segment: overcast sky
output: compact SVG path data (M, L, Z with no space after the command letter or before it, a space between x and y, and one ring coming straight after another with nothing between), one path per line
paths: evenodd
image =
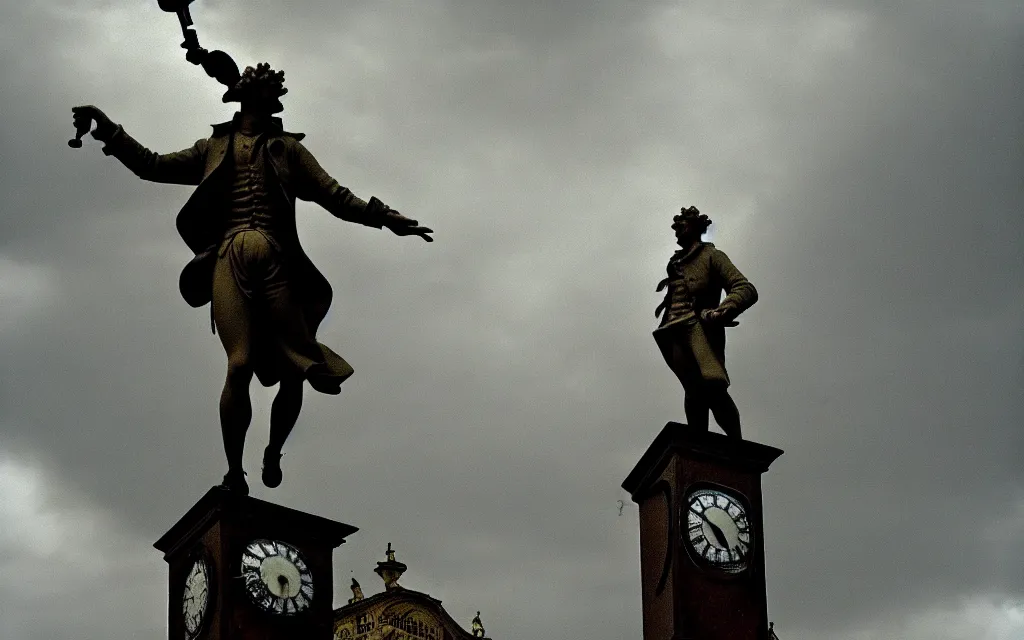
M682 391L653 344L655 287L673 250L670 216L692 203L715 220L709 236L757 286L762 298L729 333L729 367L747 438L786 450L763 480L770 617L784 640L1018 640L1024 637L1024 221L1024 11L1016 0L845 1L397 0L198 0L191 8L202 45L226 50L243 66L265 60L286 73L285 121L333 176L363 198L376 197L436 230L433 244L339 221L313 205L299 204L299 237L336 292L321 334L357 371L337 398L310 393L284 456L284 484L271 492L258 483L272 392L254 384L254 417L246 458L253 495L352 524L361 528L335 555L336 605L345 602L349 576L358 577L368 595L383 588L372 570L390 541L410 568L402 584L434 595L465 627L478 609L492 638L641 638L637 510L618 485L667 420L684 421ZM234 113L215 81L184 60L177 19L146 0L25 0L0 7L0 196L0 637L16 640L163 638L166 620L165 563L151 544L225 472L216 409L226 361L205 309L193 310L178 296L177 273L192 255L174 230L174 217L191 188L142 182L87 138L83 150L69 150L72 105L94 103L142 143L162 153L187 147Z

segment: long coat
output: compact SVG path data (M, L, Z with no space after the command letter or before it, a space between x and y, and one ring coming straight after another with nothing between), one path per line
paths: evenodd
M698 380L715 381L729 385L729 380L725 367L725 325L719 322L703 322L699 320L702 311L720 308L731 308L734 317L753 305L759 299L756 289L733 264L726 254L710 243L699 242L693 248L676 252L667 264L667 277L658 284L658 292L667 285L668 289L664 300L655 313L667 308L660 327L654 333L655 340L668 364L674 371L682 365L673 358L674 347L683 342L692 354L692 358L687 358L688 370L675 371L685 386ZM668 308L679 287L686 287L691 304L693 315L669 323ZM727 295L722 299L722 291Z
M234 121L214 125L211 138L197 140L190 148L167 154L157 154L134 140L119 126L103 148L104 153L115 157L140 178L155 182L198 186L176 217L176 229L195 256L183 269L179 281L180 295L194 308L211 302L213 268L217 259L217 250L225 231L224 197L230 187L230 162L224 162L230 152L231 134L238 120L237 113ZM284 236L278 239L293 271L293 293L304 314L310 333L313 337L331 305L333 292L329 283L307 256L300 245L295 224L295 198L317 203L338 218L378 228L382 227L385 207L374 198L369 205L331 177L300 142L305 134L284 132L279 119L274 118L265 131L266 139L262 148L268 171L268 188L278 199L277 214L289 216L277 226ZM268 387L280 379L271 357L256 357L256 376ZM336 355L324 346L330 364Z

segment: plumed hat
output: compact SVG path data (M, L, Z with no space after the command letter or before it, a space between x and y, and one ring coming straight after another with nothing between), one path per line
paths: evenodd
M255 68L248 66L234 85L229 88L222 98L223 102L241 102L253 90L263 85L271 88L271 94L275 97L283 96L288 90L283 86L284 78L284 71L273 71L268 63L258 63Z
M689 207L682 207L679 214L673 217L672 229L677 229L681 228L686 220L696 219L697 223L703 226L705 231L712 222L708 215L703 214L694 206Z

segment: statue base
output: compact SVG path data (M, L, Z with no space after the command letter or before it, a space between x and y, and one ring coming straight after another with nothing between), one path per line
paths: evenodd
M333 550L358 529L350 525L213 487L154 544L169 565L168 639L221 640L289 640L299 637L312 640L331 640L333 628ZM254 541L262 541L258 555L269 557L284 549L280 557L243 560Z
M639 506L641 571L644 640L767 640L769 636L765 583L761 476L783 451L764 445L691 428L669 421L622 484Z

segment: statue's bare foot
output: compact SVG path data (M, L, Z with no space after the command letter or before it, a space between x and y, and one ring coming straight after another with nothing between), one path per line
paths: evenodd
M280 460L283 454L278 451L273 451L268 447L264 453L262 475L262 480L265 486L272 488L278 487L282 481L282 471L280 465Z
M242 495L249 495L249 488L245 479L245 475L244 471L229 471L224 477L219 487L228 491Z

